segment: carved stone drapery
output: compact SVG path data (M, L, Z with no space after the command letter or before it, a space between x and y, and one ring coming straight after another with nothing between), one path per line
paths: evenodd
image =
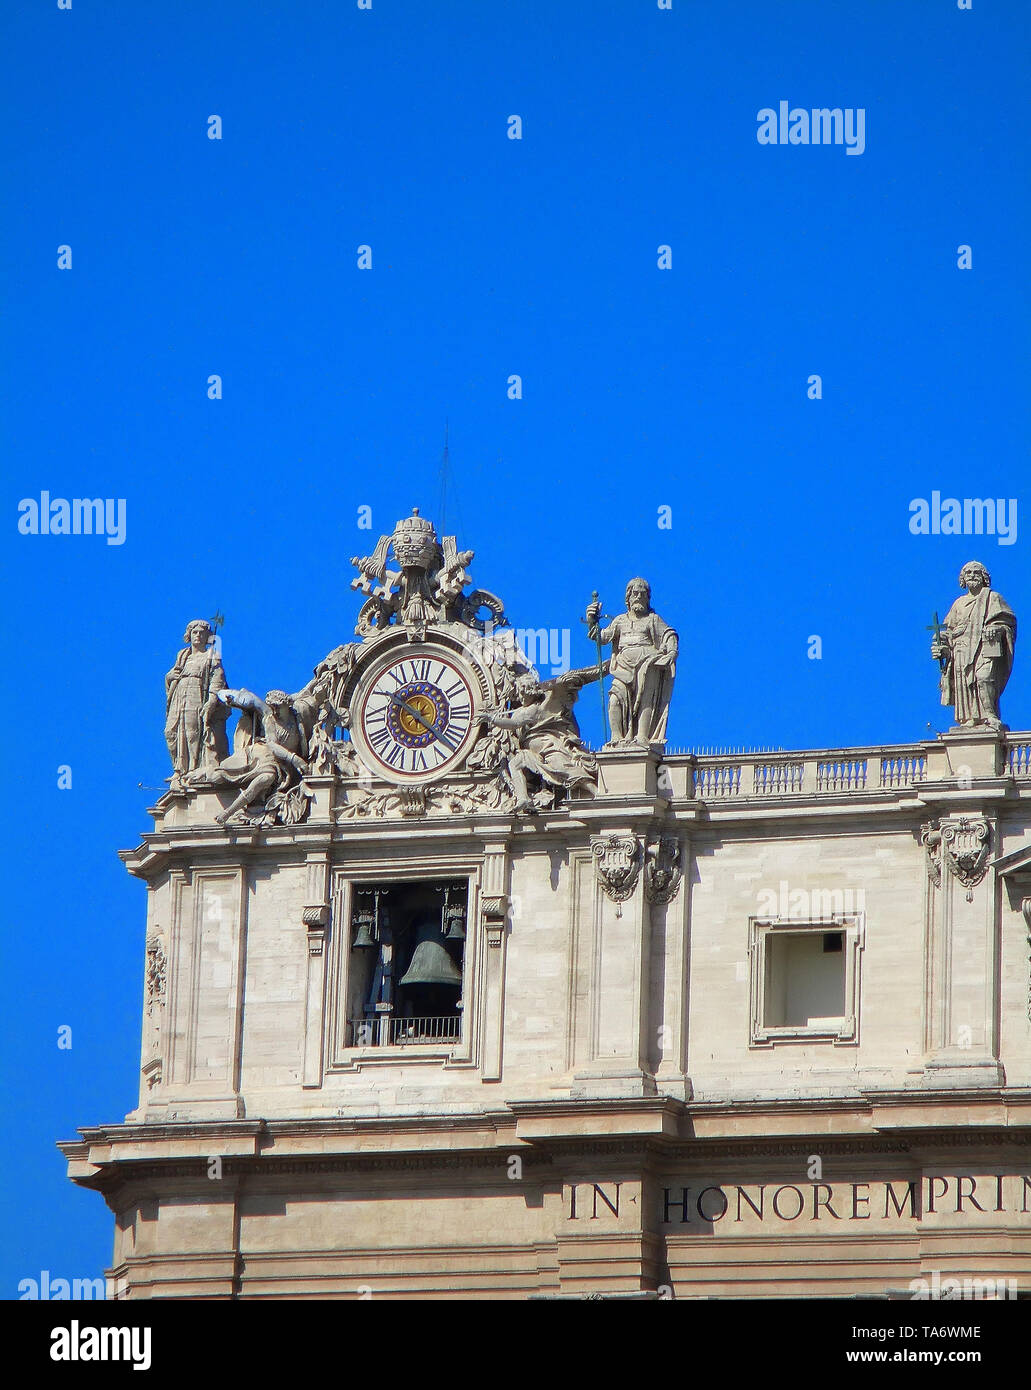
M678 839L671 835L664 835L648 846L645 859L645 891L648 901L655 904L666 904L672 901L678 893L682 877L681 852Z
M145 988L145 1053L148 1057L141 1068L150 1090L162 1083L163 1067L161 1053L161 1016L166 1000L167 974L167 959L162 938L157 932L148 938L146 946Z
M967 902L973 901L973 890L984 878L987 872L990 846L990 829L987 820L982 817L959 817L943 819L940 828L942 861L966 889Z
M1021 909L1027 931L1027 943L1029 950L1029 974L1028 1007L1027 1011L1029 1020L1031 1022L1031 896L1022 898Z
M597 879L608 898L618 905L630 898L636 889L640 874L642 859L642 843L636 835L621 835L611 834L591 845Z
M164 1004L166 987L167 961L162 941L159 936L153 936L147 941L146 952L146 1012L150 1017L157 1008Z

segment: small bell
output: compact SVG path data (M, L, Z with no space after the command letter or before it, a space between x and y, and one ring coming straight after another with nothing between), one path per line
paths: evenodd
M450 941L462 941L466 939L466 933L464 925L464 910L458 905L446 908L447 928L444 934L445 938Z
M357 930L353 944L355 949L372 948L376 943L371 931L373 919L372 912L362 911L356 914Z

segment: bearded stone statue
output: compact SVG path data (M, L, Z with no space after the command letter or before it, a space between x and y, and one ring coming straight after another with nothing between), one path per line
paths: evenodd
M586 616L589 640L613 647L608 669L612 679L608 707L613 745L646 747L664 744L678 648L678 635L651 609L650 586L645 579L634 578L627 585L625 597L627 612L614 618L606 628L600 628L601 602L596 600L588 606Z
M971 562L963 566L958 581L965 594L956 599L932 640L931 653L941 667L941 704L953 706L957 726L984 727L1002 731L999 702L1012 670L1016 636L1016 616L1002 597L991 588L990 574L980 562Z

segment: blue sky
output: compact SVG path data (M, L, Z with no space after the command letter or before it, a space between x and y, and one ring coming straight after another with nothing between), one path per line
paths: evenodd
M1028 446L1027 93L1030 9L1023 0L891 0L675 1L667 13L648 0L389 0L166 5L7 2L3 15L4 511L9 710L2 1022L9 1143L0 1297L26 1277L95 1275L110 1258L112 1222L99 1197L72 1188L53 1143L84 1124L121 1120L137 1097L145 896L114 855L137 842L167 768L162 685L188 619L222 610L225 665L231 684L298 689L327 650L350 637L358 605L348 564L415 504L435 518L445 417L449 420L453 480L447 522L475 552L474 580L502 595L515 626L572 628L574 666L593 657L578 618L595 588L613 612L631 574L650 578L656 608L682 634L670 742L804 747L911 741L947 725L923 628L954 599L960 563L980 557L1019 616L1031 613L1023 513ZM911 535L910 501L942 496L1018 498L1018 539ZM50 496L125 498L126 540L18 534L18 501ZM865 109L867 148L759 145L756 113L778 105ZM1020 645L1003 712L1014 729L1031 726L1031 677ZM598 738L597 700L580 701L585 734ZM373 535L355 526L361 505L373 507ZM207 399L209 375L223 377L223 399ZM209 115L222 116L223 139L207 139ZM957 269L958 246L972 247L972 270ZM372 269L357 269L358 246L372 246ZM522 116L523 139L506 138L511 114ZM822 636L822 660L807 658L809 635ZM74 1029L70 1052L55 1045L62 1024ZM58 790L58 766L72 766L72 789ZM807 398L810 375L822 376L823 399ZM72 269L57 270L60 245L72 247Z

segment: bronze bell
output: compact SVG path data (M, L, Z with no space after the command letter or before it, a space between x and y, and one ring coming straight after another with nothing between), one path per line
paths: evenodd
M417 986L436 985L461 986L462 974L455 965L442 943L438 925L432 919L418 923L416 930L418 940L406 973L398 982L399 986Z
M375 946L375 940L370 929L373 919L371 913L361 912L357 917L358 927L353 944L353 948L360 949L369 948Z
M446 940L455 941L466 940L466 934L464 923L464 913L461 907L454 906L446 909L446 915L448 926L444 936Z

